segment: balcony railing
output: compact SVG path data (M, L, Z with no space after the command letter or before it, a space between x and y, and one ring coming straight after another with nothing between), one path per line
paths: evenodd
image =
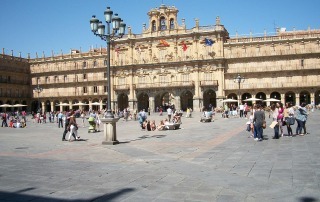
M146 83L142 83L136 84L136 88L139 89L156 88L168 88L185 87L189 87L194 86L194 82L192 81L175 81L171 82L164 82Z
M270 66L255 66L249 67L233 68L229 68L226 73L244 73L261 72L265 72L284 71L303 70L310 69L319 69L320 65L320 63L314 63L310 64L304 64L302 67L301 64L291 65Z
M240 89L257 89L276 88L292 88L311 87L315 87L320 86L320 81L308 81L306 82L290 82L268 83L244 83L240 85ZM226 86L225 90L236 90L239 88L238 84L230 83L231 84L226 84Z
M200 86L218 86L218 80L202 80L204 81L200 81Z
M112 86L114 87L114 90L129 90L130 89L130 85L128 84L123 84L121 85L116 85Z

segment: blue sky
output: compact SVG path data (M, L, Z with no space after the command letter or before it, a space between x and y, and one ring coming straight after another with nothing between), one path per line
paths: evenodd
M137 34L141 33L143 23L148 23L148 18L147 13L151 8L160 7L162 0L0 0L0 49L5 48L5 54L11 54L11 49L17 57L20 51L23 57L27 57L28 52L34 58L37 51L41 57L43 50L46 56L50 56L52 51L56 54L61 52L65 53L69 53L70 49L82 49L82 51L87 52L91 46L98 47L105 46L105 43L91 33L89 23L90 18L94 14L102 21L104 9L108 6L124 20L126 24L132 27L133 33ZM250 0L199 0L195 1L191 0L163 0L164 4L172 6L173 5L179 9L178 18L178 23L181 24L181 19L186 18L187 28L191 28L195 25L194 18L200 18L200 26L215 24L215 16L220 16L221 22L229 32L231 36L236 34L236 30L240 34L259 33L263 33L265 28L269 32L274 32L274 27L285 27L289 30L295 29L308 29L308 25L313 29L320 29L320 0L270 0L266 1Z

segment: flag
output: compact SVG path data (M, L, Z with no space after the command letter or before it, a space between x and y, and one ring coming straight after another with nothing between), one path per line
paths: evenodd
M170 46L167 41L166 41L162 39L160 40L160 44L162 44L164 46Z
M181 43L183 51L186 51L188 48L184 41L181 42Z
M212 46L215 42L211 39L209 39L205 38L205 45L208 46Z

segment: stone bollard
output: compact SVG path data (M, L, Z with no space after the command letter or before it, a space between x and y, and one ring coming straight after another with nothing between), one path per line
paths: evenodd
M102 144L107 145L112 145L119 144L119 141L117 140L116 129L116 122L118 122L119 118L102 118L100 119L103 124L104 128L104 136L105 140L102 143Z

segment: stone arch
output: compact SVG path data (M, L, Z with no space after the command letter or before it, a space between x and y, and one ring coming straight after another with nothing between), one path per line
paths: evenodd
M311 97L309 92L307 91L302 91L301 93L300 91L299 98L299 104L301 105L303 103L309 104L311 103L311 99L310 99Z
M150 105L149 104L149 95L147 93L143 92L139 94L137 98L138 100L138 104L137 108L139 112L141 110L145 109L143 110L147 111Z
M227 99L233 99L237 100L238 98L238 96L234 93L230 93L229 95L228 93Z
M186 90L182 92L180 96L180 105L182 110L185 111L188 109L186 108L191 108L193 111L193 96L192 92L188 91L190 90Z
M314 104L316 105L320 105L320 90L318 90L317 92L316 90L314 97L315 95L315 100Z
M82 103L86 104L81 108L85 111L89 111L89 107L88 103L89 105L89 100L88 99L84 99L83 98Z
M278 92L275 91L270 94L270 98L272 98L276 99L281 100L281 94Z
M209 107L210 109L210 105L212 107L216 107L217 103L216 105L216 94L214 90L210 89L208 90L206 90L203 94L203 107L208 109Z
M296 105L295 93L291 91L289 91L285 93L285 103L289 103L288 102L292 103L293 106Z
M50 112L51 110L51 104L50 100L46 100L45 103L45 110L46 112Z
M128 97L128 95L124 93L122 93L118 95L117 99L118 105L118 109L116 109L121 111L123 110L129 106Z

